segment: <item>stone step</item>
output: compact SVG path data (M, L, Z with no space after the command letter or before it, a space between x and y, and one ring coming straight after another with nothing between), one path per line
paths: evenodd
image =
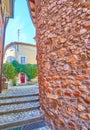
M32 129L35 130L53 130L48 126L43 126L43 127ZM23 130L25 130L24 128Z
M21 96L30 95L28 96L33 95L34 97L35 94L39 94L39 90L38 86L34 85L30 86L22 86L10 87L7 91L3 91L0 95L0 98L5 97L3 98L7 97L5 98L12 97Z
M44 114L41 110L37 109L35 110L31 110L26 112L22 112L16 113L6 114L0 115L0 130L3 130L5 129L8 130L6 129L16 127L28 124L31 124L36 122L41 121L44 119Z
M19 104L29 102L34 102L39 101L39 96L29 96L25 97L21 97L15 98L17 97L13 98L11 98L5 99L7 98L3 99L0 99L0 106L4 105L15 104Z
M0 100L3 99L1 100L5 99L16 98L27 97L31 96L29 97L35 96L39 96L39 93L34 93L36 94L25 94L27 95L23 94L16 95L12 94L4 95L0 94Z
M13 128L7 129L8 130L51 130L51 129L47 123L43 120L41 121L30 124L24 125L26 126L21 126Z
M34 110L40 108L40 103L38 102L30 102L26 103L18 104L4 105L0 106L0 115L11 113L24 112L25 111Z

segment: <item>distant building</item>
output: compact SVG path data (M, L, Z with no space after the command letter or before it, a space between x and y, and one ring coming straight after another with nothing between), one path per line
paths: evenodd
M15 42L8 44L5 49L4 60L3 61L4 63L9 62L11 63L14 59L15 60L17 61L21 64L37 64L36 59L36 45L29 44L25 43L18 42ZM28 79L25 73L21 72L18 76L17 80L19 84L22 83L26 84L28 80Z
M14 42L9 44L8 44L5 49L4 62L4 63L7 62L12 62L13 60L17 60L19 63L24 64L30 63L31 64L36 64L37 63L36 60L36 45L28 44L26 43Z

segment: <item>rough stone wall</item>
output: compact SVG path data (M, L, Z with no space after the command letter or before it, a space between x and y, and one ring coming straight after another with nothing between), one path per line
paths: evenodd
M36 21L37 35L36 37L38 49L38 57L37 55L38 63L39 76L40 96L40 100L42 109L44 110L46 115L49 120L53 121L54 125L55 125L54 130L56 129L60 130L60 128L69 130L72 129L79 130L77 129L84 130L89 130L90 128L90 5L89 1L87 2L80 0L45 0L39 0L39 4L37 5L36 6L36 12L37 16Z

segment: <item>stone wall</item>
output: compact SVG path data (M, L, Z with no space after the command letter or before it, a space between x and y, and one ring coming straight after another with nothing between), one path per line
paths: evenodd
M60 130L60 128L69 130L72 129L78 130L80 127L80 130L89 130L90 128L90 5L89 1L85 2L85 0L49 0L40 0L36 4L36 13L37 15L36 20L36 24L37 32L36 36L38 51L38 57L37 55L38 63L39 76L40 96L40 101L42 109L44 110L46 115L49 120L53 121L54 126L53 130L57 129Z
M5 33L4 35L5 29L4 25L5 27L2 14L1 4L0 7L0 94L1 92L2 86L1 88L2 84L2 69L3 57L3 53L4 41L4 37Z

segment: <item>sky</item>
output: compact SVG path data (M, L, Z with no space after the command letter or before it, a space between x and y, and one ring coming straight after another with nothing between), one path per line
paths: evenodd
M5 41L5 46L10 43L13 42L17 41L18 43L18 28L20 31L19 42L23 42L32 44L36 44L35 39L34 41L35 33L35 28L30 15L28 6L27 5L27 0L15 0L14 9L14 18L10 19L9 20L9 21L6 28Z

